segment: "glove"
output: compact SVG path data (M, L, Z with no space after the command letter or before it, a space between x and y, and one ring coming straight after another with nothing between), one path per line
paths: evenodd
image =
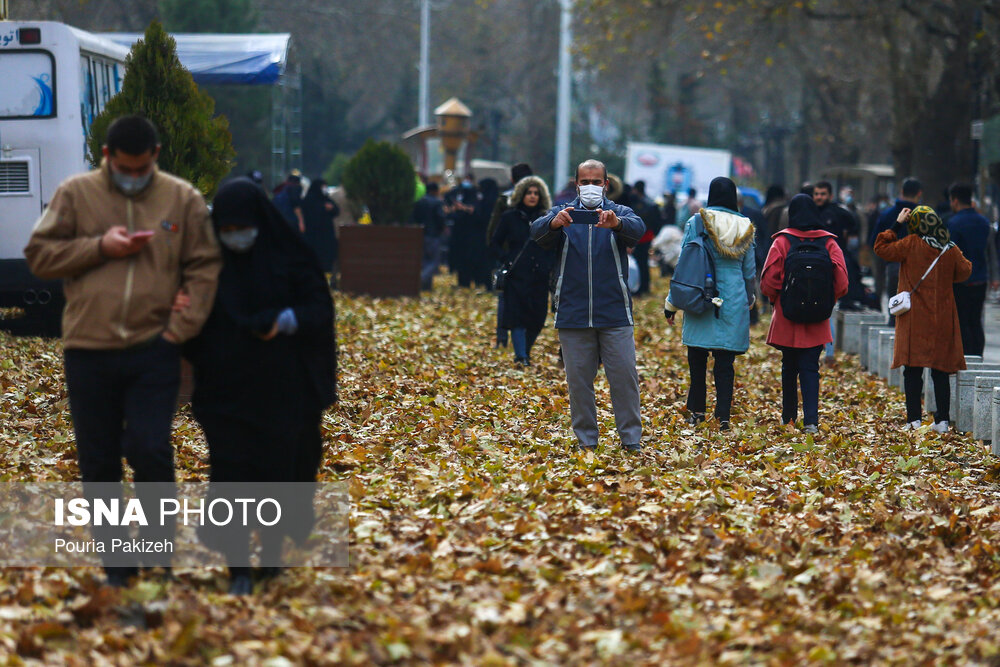
M676 315L676 311L670 311L664 307L664 316L668 322L673 323L674 319Z

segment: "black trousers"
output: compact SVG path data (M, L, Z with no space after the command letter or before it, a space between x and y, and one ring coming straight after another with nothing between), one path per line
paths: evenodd
M904 388L908 423L922 419L923 373L923 367L916 367L906 366L903 373L904 377ZM937 407L935 414L935 422L950 422L950 387L948 373L931 368L931 375Z
M686 408L692 413L705 413L707 388L706 384L707 362L710 352L714 358L713 376L716 390L716 398L715 417L722 423L730 420L735 378L734 364L736 353L723 350L712 350L688 346L688 361L691 379Z
M824 346L808 348L782 348L782 423L787 424L796 420L798 412L798 399L799 387L801 385L803 421L803 425L818 425L819 368L819 358Z
M106 498L121 497L121 487L116 485L113 492L106 485L96 492L93 483L121 482L123 472L122 459L123 455L132 468L140 502L158 507L160 497L172 497L176 494L172 444L170 438L173 415L176 409L180 380L180 348L158 337L153 343L120 350L97 350L67 349L64 354L66 375L78 457L85 495ZM140 529L142 539L172 539L174 535L173 523L162 526L150 521L151 526ZM94 537L101 540L127 537L127 529L113 526L94 527ZM155 554L164 562L151 562L148 554L143 554L144 563L148 565L169 565L169 554Z
M956 284L953 287L963 346L965 355L982 355L985 343L985 337L983 325L983 309L987 291L987 283L982 283L971 285Z
M639 295L650 293L650 285L649 254L651 247L651 242L636 245L633 254L636 260L639 270L640 284L638 292Z

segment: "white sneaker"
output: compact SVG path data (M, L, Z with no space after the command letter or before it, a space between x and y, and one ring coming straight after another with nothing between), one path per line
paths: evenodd
M949 422L945 421L941 421L933 424L932 429L939 433L944 433L948 432L949 428Z
M903 426L902 430L907 431L913 431L918 429L922 426L922 422L919 420L915 420L910 422Z

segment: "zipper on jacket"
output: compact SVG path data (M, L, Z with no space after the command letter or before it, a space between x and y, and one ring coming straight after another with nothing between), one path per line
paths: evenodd
M592 251L593 229L593 225L588 225L588 290L589 314L588 327L593 328L593 268L592 264L593 258Z
M136 255L134 253L129 259L122 305L121 320L119 327L119 334L123 340L128 338L127 319L133 289L136 259ZM127 227L129 234L134 233L134 209L132 197L128 197L126 201L127 211Z

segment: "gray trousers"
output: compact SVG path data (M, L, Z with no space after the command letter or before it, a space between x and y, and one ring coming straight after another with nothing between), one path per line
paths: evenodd
M611 400L619 435L623 444L638 444L642 433L640 410L640 399L633 326L610 328L558 329L568 386L573 430L581 446L596 446L598 442L598 427L594 385L599 363L603 363L610 388Z

